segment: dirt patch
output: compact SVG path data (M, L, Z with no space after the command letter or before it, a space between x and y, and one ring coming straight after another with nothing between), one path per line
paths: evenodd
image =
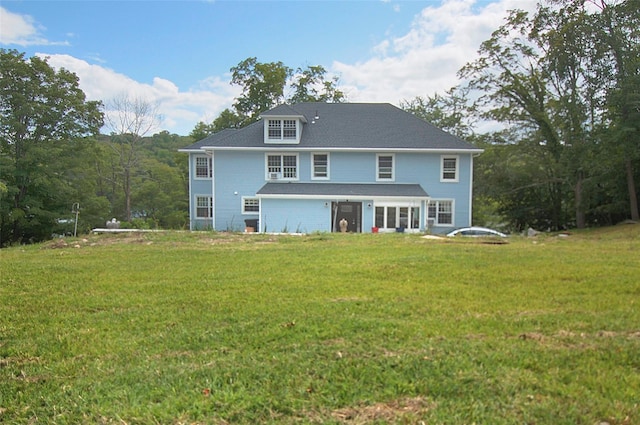
M402 399L384 403L378 403L371 405L366 405L342 408L331 412L331 417L340 423L349 424L367 424L379 421L390 423L420 423L419 419L427 413L433 406L422 397L416 397Z
M59 249L66 248L70 245L63 239L58 239L46 244L44 244L42 248L49 249Z
M447 240L443 237L434 235L425 235L421 237L424 239L439 241L442 241Z
M519 338L523 340L543 341L545 337L541 334L539 333L535 333L531 332L533 333L526 333L519 335Z

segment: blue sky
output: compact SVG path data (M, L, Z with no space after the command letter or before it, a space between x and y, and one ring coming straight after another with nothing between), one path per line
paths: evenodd
M88 98L105 101L124 94L159 103L164 120L158 129L185 135L200 121L210 122L224 109L230 106L240 90L229 84L229 69L248 57L257 57L260 62L280 61L292 68L321 65L340 79L340 85L351 102L389 102L397 105L400 101L444 91L457 83L455 72L475 55L478 47L502 21L508 9L519 8L532 10L535 0L325 1L61 1L3 0L0 4L0 47L24 52L29 56L47 56L52 66L66 68L76 73Z

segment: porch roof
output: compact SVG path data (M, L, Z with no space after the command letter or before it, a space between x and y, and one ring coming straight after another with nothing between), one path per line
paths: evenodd
M273 198L282 197L293 198L298 197L353 198L428 198L429 196L425 190L418 184L406 184L378 183L374 184L356 183L302 183L292 182L282 183L268 182L257 193L258 197L269 197Z

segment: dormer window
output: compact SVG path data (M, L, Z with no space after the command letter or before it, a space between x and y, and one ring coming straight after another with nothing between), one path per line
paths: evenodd
M279 119L267 118L265 123L266 131L265 143L274 143L295 144L299 143L300 135L300 122L296 119Z

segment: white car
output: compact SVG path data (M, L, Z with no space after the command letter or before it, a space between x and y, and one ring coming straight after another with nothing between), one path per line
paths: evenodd
M457 236L478 237L507 237L507 235L492 229L480 227L469 227L457 229L447 234L446 236L451 237Z

